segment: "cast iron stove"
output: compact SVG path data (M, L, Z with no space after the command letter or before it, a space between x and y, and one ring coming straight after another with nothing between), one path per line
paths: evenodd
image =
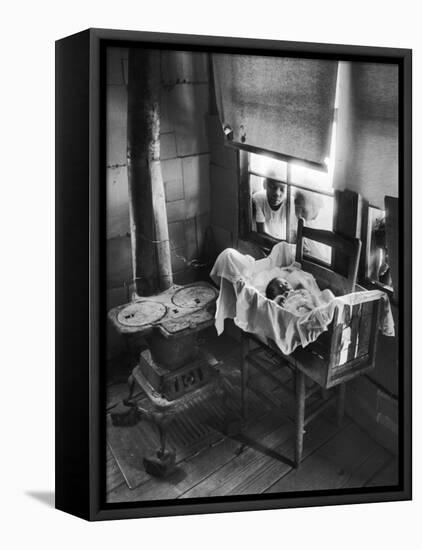
M157 426L160 434L161 446L157 453L144 457L145 470L154 475L167 475L175 466L175 453L166 449L166 430L174 414L200 399L205 399L220 394L226 403L226 388L223 380L218 371L218 361L200 347L198 336L200 332L214 323L215 303L219 292L208 283L201 282L185 286L174 285L160 294L137 299L133 302L112 309L109 313L109 319L121 335L139 335L146 339L149 348L140 353L139 361L129 378L129 394L122 406L111 414L114 425L133 424L142 418L152 420ZM151 408L141 408L133 399L134 390L137 385L147 394Z

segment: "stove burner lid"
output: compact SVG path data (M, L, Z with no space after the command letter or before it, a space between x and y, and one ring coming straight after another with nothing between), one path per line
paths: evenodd
M117 318L118 322L125 326L134 327L139 327L155 323L164 317L167 312L167 307L161 303L149 300L143 300L141 301L132 303L125 307L118 313Z
M199 308L203 307L212 302L217 298L218 294L217 290L207 284L207 286L198 284L193 284L195 285L186 286L177 290L172 297L172 301L177 307Z

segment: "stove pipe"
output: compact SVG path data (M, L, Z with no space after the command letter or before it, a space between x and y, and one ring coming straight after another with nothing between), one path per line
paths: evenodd
M141 296L154 295L169 288L173 284L164 186L160 161L160 104L161 60L159 51L140 48L130 48L128 64L128 106L127 129L127 154L133 273L136 293Z

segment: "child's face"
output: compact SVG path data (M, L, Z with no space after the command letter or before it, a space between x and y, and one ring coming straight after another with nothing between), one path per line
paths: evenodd
M273 208L280 206L284 200L285 192L283 184L272 180L266 180L266 186L267 198L269 205Z

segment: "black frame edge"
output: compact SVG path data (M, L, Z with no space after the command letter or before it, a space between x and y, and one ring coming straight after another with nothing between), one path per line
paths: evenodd
M90 32L85 31L56 42L56 128L56 192L56 350L55 379L56 400L55 411L55 432L56 440L55 463L56 508L85 519L89 519L89 426L90 422L88 389L90 385L88 348L89 342L88 309L89 299L88 276L89 254L88 238L89 230L88 169L90 160L89 145L89 84L90 70L88 53Z
M165 503L149 506L130 506L122 504L121 506L99 510L91 519L97 521L172 516L241 512L261 511L274 509L297 508L362 504L371 504L395 501L403 501L410 500L410 496L401 491L392 490L377 493L375 492L347 494L333 494L316 496L312 495L260 499L254 498L261 495L254 495L247 499L235 499L231 500L227 498L217 499L213 502L200 502L190 503L179 500L172 504Z
M399 181L403 182L401 190L404 194L402 205L402 225L401 246L402 264L400 298L402 302L400 320L401 325L400 330L403 366L403 377L402 400L400 414L401 420L400 427L402 431L403 481L403 493L408 500L412 500L412 50L403 51L402 65L403 76L402 81L403 89L401 110L402 122L401 145L400 156L402 160L399 170Z
M403 58L413 50L407 48L379 47L359 45L349 45L326 43L320 43L249 38L171 33L109 29L101 28L88 28L95 40L126 41L132 41L161 44L165 46L171 45L184 45L188 44L193 47L212 49L226 49L235 48L265 50L274 50L278 52L290 52L297 54L310 53L314 55L322 54L326 57L331 55L335 57L346 56L372 58L370 57L398 59Z

